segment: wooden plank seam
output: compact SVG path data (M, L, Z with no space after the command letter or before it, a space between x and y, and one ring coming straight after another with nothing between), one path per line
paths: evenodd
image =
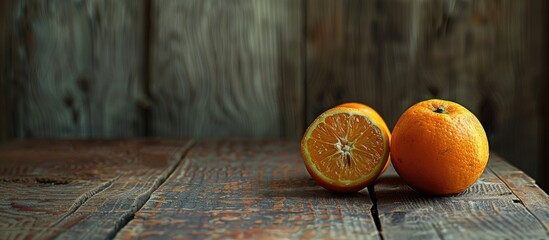
M57 226L66 219L74 213L90 199L97 194L112 186L113 183L119 179L120 179L121 175L119 175L107 181L91 190L87 192L86 192L76 199L67 212L61 216L58 220L48 227L53 228ZM41 231L45 233L46 230Z
M114 239L119 232L134 218L136 213L149 201L151 195L174 174L175 170L181 165L185 157L194 146L195 145L195 141L191 139L188 144L182 146L183 151L176 157L179 159L177 163L172 166L168 171L159 178L155 179L153 186L147 191L141 194L135 199L129 212L120 217L120 220L116 224L114 230L108 235L108 239Z
M375 185L377 182L374 183L367 188L370 198L372 202L372 206L370 210L378 233L379 239L384 240L384 237L382 233L382 229L381 222L379 217L379 213L377 207L377 197L375 191Z
M544 228L549 235L549 230L548 223L546 222L542 219L535 213L530 205L524 203L533 202L534 202L538 199L527 199L523 196L522 198L521 195L508 179L506 179L503 175L502 177L502 173L491 168L487 167L486 171L487 170L490 171L499 179L505 184L517 199L513 199L513 203L519 204L523 205L530 215L536 219ZM493 157L500 160L498 161L503 161L501 157L498 154L490 153L496 157ZM515 169L516 171L521 173L524 174L521 170ZM531 183L535 185L534 181ZM536 188L538 188L539 189L540 188L536 186ZM532 178L531 181L533 181Z

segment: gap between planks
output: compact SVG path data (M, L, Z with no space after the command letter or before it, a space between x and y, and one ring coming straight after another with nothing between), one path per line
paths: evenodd
M528 188L535 184L534 180L532 179L522 171L513 166L504 160L498 155L490 151L490 160L493 163L487 165L485 171L489 171L495 175L511 192L514 196L513 202L522 204L529 214L537 220L545 229L548 234L549 232L549 217L541 213L540 206L547 202L549 204L549 197L542 192L538 192L539 187L535 186L535 189L530 189L531 191L522 192L521 189L525 187L523 182L519 182L522 180L527 182ZM378 232L378 235L381 240L385 239L378 208L378 200L375 189L379 181L377 180L371 185L367 187L372 204L370 211ZM436 231L437 236L441 239L445 239L436 226L432 226ZM511 175L513 173L519 175L514 177L519 179L513 179Z
M49 228L52 228L57 226L58 225L74 213L81 207L90 199L97 194L112 186L113 183L118 180L121 176L119 175L103 183L97 187L79 196L72 205L66 213L61 216L58 220L49 226ZM47 230L45 229L43 232Z
M382 230L381 221L379 217L379 212L377 208L377 199L375 191L375 185L377 182L376 180L374 183L367 187L368 193L370 194L368 194L372 202L372 206L370 210L373 219L378 233L379 239L384 240L384 235L383 237Z
M532 179L522 171L513 166L509 163L505 161L498 155L490 151L490 160L497 162L493 164L506 164L509 169L508 171L518 174L522 177L527 177L522 180L527 180L529 184L534 186L535 190L527 191L531 194L525 194L520 192L520 188L525 186L515 186L513 183L513 179L508 179L509 176L505 177L510 173L501 172L503 171L497 169L502 167L500 166L488 165L486 169L492 172L500 181L504 183L507 187L520 202L515 202L515 199L513 202L522 204L528 212L531 215L543 226L549 235L549 217L541 215L537 210L536 201L543 202L543 198L545 198L545 202L549 203L549 199L547 195L542 192L540 197L537 191L540 191L539 187L536 185L534 180Z
M153 185L150 190L138 196L135 201L138 201L138 206L133 210L121 217L121 222L117 223L114 230L106 239L114 239L123 228L130 222L134 219L136 213L140 211L145 204L150 200L150 196L160 188L166 181L168 179L172 176L175 171L181 164L187 155L190 151L196 145L195 141L191 139L186 145L182 146L182 149L186 149L181 152L181 156L178 156L179 160L169 169L167 174L165 177L156 179ZM139 203L139 199L143 200Z

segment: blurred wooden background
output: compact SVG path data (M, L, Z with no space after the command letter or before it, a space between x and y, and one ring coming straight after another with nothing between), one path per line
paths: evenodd
M363 102L377 109L392 128L402 112L417 101L430 98L441 98L457 101L471 110L480 118L489 135L492 149L548 187L549 156L547 139L549 118L547 24L547 7L543 0L518 1L510 0L396 0L392 1L378 0L195 0L179 1L157 0L91 0L69 1L15 0L0 2L0 141L18 138L117 137L149 136L210 138L239 137L299 139L308 123L324 110L342 102L353 101Z

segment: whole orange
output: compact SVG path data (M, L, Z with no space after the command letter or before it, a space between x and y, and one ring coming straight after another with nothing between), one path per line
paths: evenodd
M393 129L391 143L391 156L394 168L402 179L415 190L423 193L437 195L446 195L459 193L464 191L474 183L482 174L487 164L489 156L489 148L486 134L481 124L474 114L461 105L454 102L436 99L432 99L415 104L403 113Z

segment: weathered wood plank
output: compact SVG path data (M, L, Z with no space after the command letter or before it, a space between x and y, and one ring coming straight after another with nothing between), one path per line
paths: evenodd
M442 3L433 1L410 1L406 0L388 1L358 1L354 0L332 1L307 0L307 11L307 104L306 115L309 122L326 109L343 102L354 101L363 102L378 110L390 127L394 125L400 114L415 102L428 97L449 98L448 80L444 78L425 78L420 68L428 64L417 59L424 55L429 43L429 37L434 34L433 25L442 22Z
M8 144L0 149L0 193L0 234L0 238L5 239L50 238L57 237L69 239L82 238L106 238L114 236L117 232L147 200L151 194L168 176L176 167L185 151L190 147L190 141L162 140L84 140L60 141L30 140Z
M407 0L387 1L360 1L356 0L328 1L307 0L306 107L306 118L308 123L326 109L346 101L358 101L370 105L379 111L391 128L406 109L418 101L430 98L444 98L462 103L479 117L488 132L492 148L535 178L542 176L537 167L541 160L539 156L541 115L540 88L543 82L543 31L543 0L513 1L469 0L411 1Z
M262 141L220 141L201 143L192 149L171 177L158 189L130 223L115 237L119 239L144 238L252 238L256 239L275 238L322 238L345 239L357 237L368 239L378 239L378 234L370 212L372 205L367 189L353 195L340 195L332 194L315 184L306 171L301 158L298 142Z
M378 99L381 99L381 59L379 59L379 49L372 29L375 24L382 30L384 26L378 26L378 15L375 1L351 1L307 0L306 14L307 18L306 35L307 50L306 61L306 86L307 106L306 113L307 123L311 123L314 118L327 109L339 103L350 101L357 101L365 103L379 110Z
M272 1L249 1L245 0L229 1L178 1L156 0L152 3L151 70L152 120L151 124L152 134L160 136L188 136L200 138L212 138L241 136L262 138L267 137L297 137L303 132L303 89L301 65L302 31L301 2L292 0Z
M17 137L62 137L91 136L114 137L142 135L142 122L137 103L142 97L143 68L144 41L145 2L131 0L113 1L97 0L75 1L41 1L37 0L25 1L14 1L14 29L9 33L13 38L13 46L14 52L12 61L15 83L9 88L17 98L17 105L12 114L16 114L15 127Z
M549 237L549 233L540 222L521 202L513 192L494 172L502 169L494 169L494 166L503 164L492 156L490 160L489 167L475 184L465 192L457 195L445 197L436 197L421 195L406 185L398 176L393 168L389 168L378 181L375 186L376 203L384 239L512 239L516 238L527 239L544 239ZM549 209L546 205L537 209L541 212L549 213ZM503 168L509 167L506 164Z
M8 122L10 121L10 117L12 113L9 102L9 92L8 90L10 86L8 79L10 77L11 67L10 62L11 50L11 46L9 34L12 26L12 5L11 1L0 2L0 143L6 140L10 137L10 131Z
M536 184L534 179L527 175L522 171L514 167L506 162L497 155L493 154L489 165L489 169L505 183L520 200L531 213L544 225L546 230L549 232L549 196Z

